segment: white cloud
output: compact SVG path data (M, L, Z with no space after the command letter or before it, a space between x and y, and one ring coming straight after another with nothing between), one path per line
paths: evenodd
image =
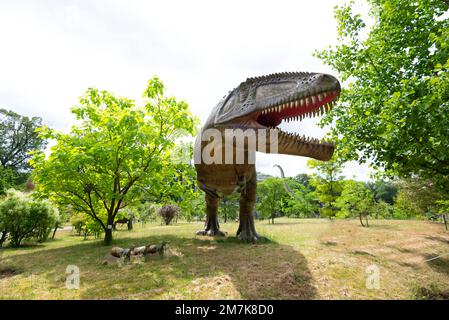
M335 42L336 24L333 18L333 7L344 1L332 0L302 1L225 1L221 2L203 1L131 1L108 0L86 1L31 1L0 2L0 105L24 114L42 116L49 125L58 129L68 129L74 121L68 109L77 103L77 98L90 86L111 90L121 95L139 98L148 79L155 73L163 79L170 93L189 102L192 111L204 121L212 108L222 96L248 77L282 71L309 71L333 73L311 54ZM258 169L273 174L272 166L275 162L282 165L289 176L305 171L306 158L264 155L258 156ZM310 135L319 137L324 134L309 122L301 128ZM366 178L366 168L353 164L350 169L362 179Z

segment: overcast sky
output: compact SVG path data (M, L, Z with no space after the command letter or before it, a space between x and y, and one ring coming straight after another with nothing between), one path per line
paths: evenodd
M68 109L76 104L79 96L90 86L110 90L119 95L139 99L148 79L157 74L164 82L169 94L188 102L193 113L205 121L211 109L226 93L248 77L286 71L301 71L335 73L312 55L314 51L335 43L336 23L333 17L333 6L346 2L337 0L291 1L276 0L268 1L127 1L109 0L87 1L50 0L30 1L0 1L0 106L28 116L41 116L47 125L66 132L75 121ZM306 168L307 158L279 155L257 154L257 170L268 174L279 175L273 164L281 164L288 176L310 171ZM313 120L281 126L288 131L298 131L320 139L325 133L316 127ZM351 163L344 172L346 177L367 180L369 171L367 167Z

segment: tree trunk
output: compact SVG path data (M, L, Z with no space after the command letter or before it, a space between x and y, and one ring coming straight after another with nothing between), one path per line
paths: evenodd
M133 229L133 223L132 219L129 219L127 224L128 230L129 231Z
M54 239L58 228L58 226L55 226L52 236L51 240L52 239Z
M362 226L362 227L366 227L365 226L363 222L362 215L360 212L359 216L360 222Z
M448 229L447 222L447 218L446 214L444 214L442 215L443 223L444 221L446 232ZM1 246L1 242L0 244Z
M106 228L105 232L104 243L105 245L109 245L112 244L113 236L112 237L112 232L113 230L109 228Z
M6 239L6 235L7 235L6 231L1 231L0 242L0 248L1 248L3 244Z
M274 224L274 214L271 215L272 224Z

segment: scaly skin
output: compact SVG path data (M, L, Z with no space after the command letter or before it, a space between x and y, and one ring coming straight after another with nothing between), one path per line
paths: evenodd
M202 133L209 129L217 129L223 134L226 129L251 129L258 133L270 128L277 130L275 136L273 131L264 132L267 142L272 137L278 137L278 153L299 156L304 156L326 161L331 159L334 149L334 143L321 141L283 132L276 127L284 120L289 121L293 119L301 120L306 116L314 116L322 114L332 107L340 92L340 85L337 79L328 74L302 73L282 73L248 79L223 98L213 110L202 129ZM235 191L240 192L240 209L239 218L240 222L237 234L238 239L248 242L255 242L259 237L255 229L253 212L256 200L257 178L255 165L248 160L249 153L254 151L271 152L271 150L259 149L258 139L254 150L248 144L244 144L245 160L241 165L236 160L236 142L231 143L234 152L233 162L224 164L204 162L202 158L195 160L195 165L199 187L205 192L207 218L204 230L197 231L197 235L216 236L226 236L219 228L218 217L218 211L219 199L221 195L229 195ZM195 147L201 154L206 147L210 147L215 141L208 138L196 141ZM225 144L222 148L223 158L225 153Z

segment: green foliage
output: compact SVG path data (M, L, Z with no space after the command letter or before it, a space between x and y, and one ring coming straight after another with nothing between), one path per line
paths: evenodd
M0 109L0 167L13 169L16 171L29 171L29 166L28 161L31 156L29 152L44 149L46 144L45 140L37 134L36 129L42 126L42 119L38 117L29 118L4 109Z
M5 231L8 235L11 246L16 247L20 246L21 242L25 239L35 238L36 240L41 242L46 240L49 234L54 227L59 218L58 210L51 204L47 201L35 200L28 195L12 189L7 191L7 195L3 202L0 203L0 230Z
M228 196L224 196L221 200L220 207L220 213L223 217L224 218L224 222L228 222L230 220L234 220L238 217L239 213L240 194L238 193L234 193Z
M375 169L384 167L389 174L407 176L414 174L431 179L447 188L449 184L449 74L449 20L437 18L449 9L448 2L439 0L419 0L411 2L407 0L368 0L373 25L368 27L360 15L355 14L350 4L337 8L335 12L339 31L338 45L318 53L317 56L336 70L345 84L340 103L333 111L323 118L322 125L335 123L332 135L337 144L339 155L345 160L372 161Z
M37 191L46 196L51 196L63 204L71 205L75 211L87 213L101 226L105 233L105 243L112 242L112 232L107 226L112 225L120 209L138 204L143 196L155 192L158 197L165 196L161 191L171 190L166 196L173 196L182 197L186 190L182 177L184 164L174 164L170 155L180 131L190 135L194 135L197 122L189 111L186 103L164 95L164 84L155 76L150 80L144 93L145 105L141 107L135 105L134 101L127 98L118 97L109 92L91 88L80 98L78 106L71 108L78 122L68 134L54 131L42 126L40 130L40 137L56 140L56 145L52 147L50 157L41 152L35 153L32 162ZM104 220L100 217L103 211L106 216Z
M71 216L70 222L73 227L78 234L79 235L83 235L85 240L89 236L93 236L97 239L103 232L103 228L102 230L101 225L96 222L90 215L83 213L77 213Z
M298 177L288 179L287 182L288 185L293 194L288 194L284 195L282 203L282 210L286 216L290 217L301 218L309 218L314 217L315 213L318 210L318 206L314 195L310 189L302 183L306 181L308 186L308 180L297 179ZM301 177L307 176L307 175Z
M436 203L436 205L438 209L438 213L440 214L444 214L448 215L449 213L449 200L437 200Z
M337 215L338 209L336 206L336 202L342 191L342 182L343 178L341 175L342 171L340 162L333 160L325 162L316 160L308 160L308 167L316 171L312 176L310 183L313 188L315 188L314 194L316 198L321 204L320 212L323 217L333 218Z
M143 224L145 224L149 222L154 221L157 219L157 213L160 207L159 205L147 201L145 202L140 204L133 208L133 211L137 220Z
M190 222L195 219L202 219L205 213L205 203L204 194L198 189L194 188L187 191L186 196L184 200L178 204L181 208L181 215L186 221Z
M337 213L337 217L341 218L345 218L357 216L366 215L370 212L374 202L373 195L370 190L366 187L364 183L351 180L348 180L343 182L343 189L340 197L336 201L336 206L341 210Z
M261 215L262 218L268 218L274 221L274 217L282 212L282 199L286 192L284 188L284 182L280 179L271 177L258 184L257 194L258 198L257 210Z
M293 178L296 182L302 185L307 188L311 188L312 186L310 184L310 179L311 177L307 174L299 174Z
M394 206L388 203L381 200L379 201L374 203L370 210L370 215L372 218L379 219L390 219L394 218Z
M1 165L0 166L0 195L4 195L8 189L16 187L20 185L23 181L22 175L14 169L10 168L6 168Z
M378 180L374 182L369 182L367 183L367 187L371 190L374 196L374 198L377 202L382 201L383 201L391 205L395 204L394 203L394 200L397 194L398 190L394 183L381 180Z
M430 213L436 213L438 210L436 201L446 198L448 196L441 192L439 188L432 182L415 178L413 179L402 180L397 183L399 190L396 200L394 217L400 219L406 219L414 217L423 218Z

